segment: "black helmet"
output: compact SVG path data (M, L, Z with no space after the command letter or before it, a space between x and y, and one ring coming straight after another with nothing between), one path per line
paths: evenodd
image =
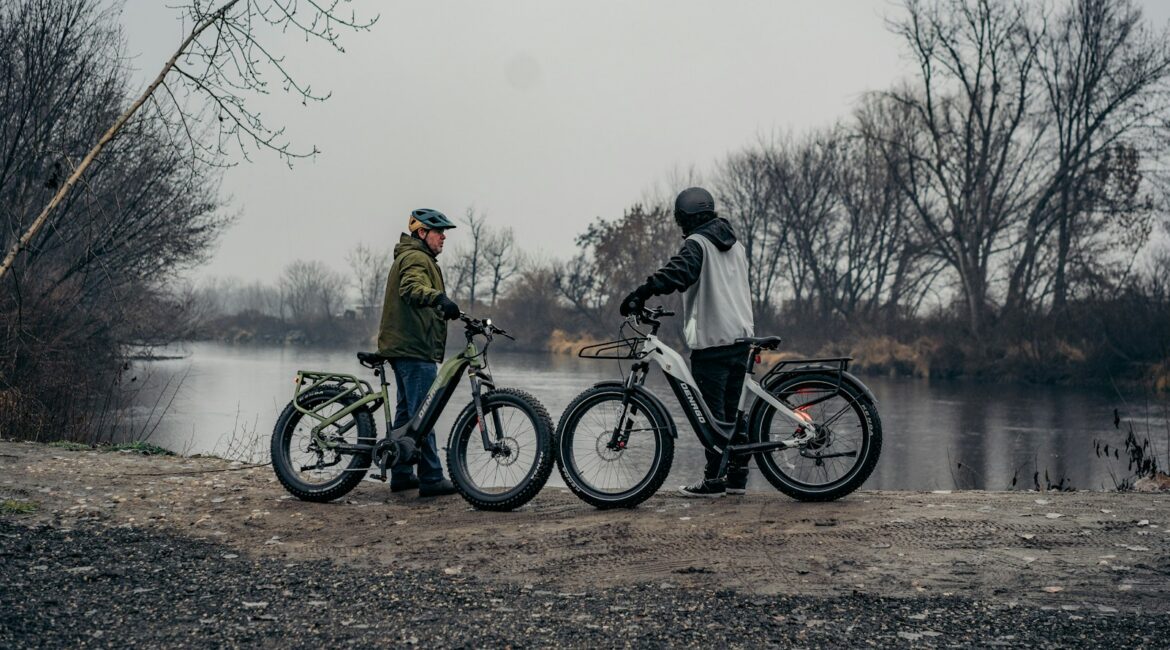
M706 212L715 213L715 204L713 196L705 189L698 187L691 187L681 192L677 197L675 203L675 212L687 215L698 215Z
M450 229L457 226L442 213L436 210L423 208L412 211L408 224L409 230L412 234L422 227L429 230L440 229Z
M705 189L698 187L691 187L679 193L675 202L674 215L676 222L687 236L695 229L715 217L715 204L713 196Z

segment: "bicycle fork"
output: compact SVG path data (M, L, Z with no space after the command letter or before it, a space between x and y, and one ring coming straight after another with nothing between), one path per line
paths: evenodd
M606 447L612 451L622 451L627 447L630 436L633 430L634 418L637 414L637 407L631 403L630 396L632 395L634 386L644 383L645 375L649 365L644 362L634 365L626 382L623 397L621 414Z
M469 367L468 372L476 415L476 420L479 430L484 451L490 453L494 457L502 455L507 456L513 453L504 440L502 424L498 408L490 413L495 433L494 437L488 427L484 412L482 397L482 387L495 388L490 376L484 372L473 367Z

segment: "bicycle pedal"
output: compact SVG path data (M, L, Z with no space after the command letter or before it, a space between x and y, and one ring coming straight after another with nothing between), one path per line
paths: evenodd
M365 479L370 480L375 480L383 482L387 482L387 478L384 473L370 472Z

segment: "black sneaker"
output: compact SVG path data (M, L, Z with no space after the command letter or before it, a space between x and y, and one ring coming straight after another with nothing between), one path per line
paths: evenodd
M746 495L747 474L745 470L738 472L732 470L728 475L726 482L726 493L729 495Z
M725 484L722 480L714 479L704 479L688 486L682 486L678 489L682 495L686 497L701 498L715 498L724 496L726 492Z
M404 478L392 477L390 483L390 488L392 492L398 492L412 490L419 487L419 481L417 477L413 475L411 475Z
M419 485L418 497L426 497L450 495L456 493L457 489L451 481L445 479L431 483L423 483Z

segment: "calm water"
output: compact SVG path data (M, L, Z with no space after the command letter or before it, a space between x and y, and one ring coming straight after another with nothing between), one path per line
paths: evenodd
M966 488L1009 490L1016 476L1019 488L1031 488L1036 471L1043 486L1045 471L1053 484L1065 477L1077 489L1111 489L1114 484L1109 472L1126 476L1124 461L1108 463L1094 456L1094 439L1120 444L1124 437L1112 427L1114 407L1133 418L1137 434L1151 433L1161 459L1165 459L1168 427L1164 404L1126 403L1111 391L862 377L878 398L884 436L882 457L865 488L927 490ZM360 366L351 350L331 351L197 343L170 350L184 354L186 358L139 363L135 369L139 394L130 422L137 434L150 433L149 441L185 454L216 454L244 460L267 460L268 442L276 417L293 395L293 379L298 368L351 373L375 382L372 372ZM596 381L621 377L616 361L584 361L573 356L506 354L504 341L492 349L492 370L498 385L526 389L544 402L555 422L572 397ZM703 451L657 370L650 384L670 407L680 432L669 486L687 483L702 473ZM457 414L467 400L466 384L458 390L436 428L441 448ZM766 481L753 472L749 487L771 490ZM562 485L556 471L549 483Z

